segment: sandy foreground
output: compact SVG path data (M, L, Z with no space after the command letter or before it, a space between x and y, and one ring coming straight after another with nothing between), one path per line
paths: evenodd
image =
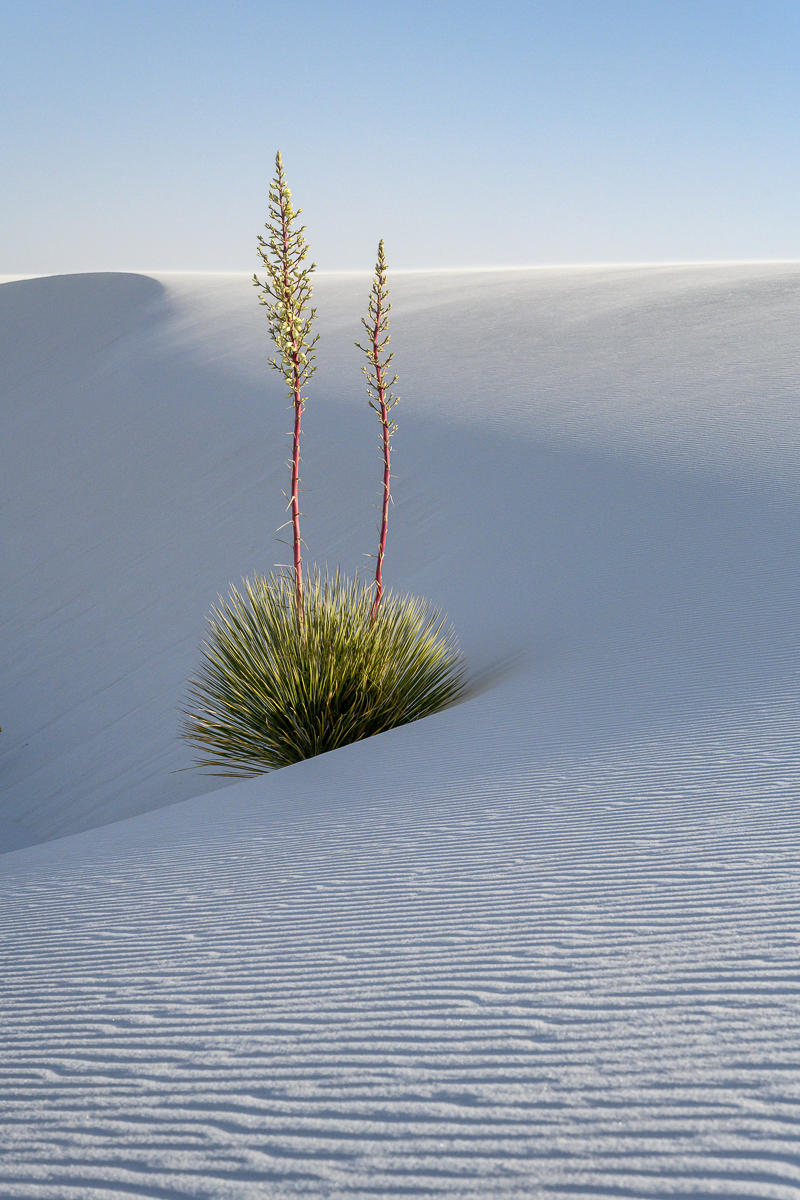
M267 367L266 320L246 275L97 274L11 280L0 285L0 563L0 926L0 1196L9 1200L271 1200L397 1197L793 1200L800 1194L800 843L797 652L800 623L800 263L396 274L390 281L399 394L395 487L385 581L436 600L455 623L474 681L467 700L435 717L265 777L227 784L198 772L176 730L209 605L229 582L288 558L272 532L282 523L290 411L279 377ZM377 421L367 408L355 342L370 283L367 275L318 275L319 362L304 420L305 560L369 572L376 543L380 470Z

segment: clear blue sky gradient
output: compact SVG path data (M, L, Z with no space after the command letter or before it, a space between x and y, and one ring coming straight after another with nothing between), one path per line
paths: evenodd
M314 258L321 269L371 269L380 235L393 268L505 266L582 262L800 258L800 3L796 0L590 0L362 3L358 0L277 4L266 0L1 2L3 183L0 193L0 273L51 273L90 270L253 270L276 148L281 148L296 202L302 206Z

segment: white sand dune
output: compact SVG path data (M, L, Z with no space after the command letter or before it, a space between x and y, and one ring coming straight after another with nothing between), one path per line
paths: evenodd
M800 828L797 727L800 264L403 274L391 280L401 400L386 580L440 602L455 623L476 684L465 702L435 717L268 776L224 786L197 771L175 733L208 606L227 583L286 556L272 539L282 515L289 408L268 368L265 319L244 275L85 275L12 281L0 286L3 377L0 819L3 948L0 1195L8 1199L402 1197L796 1198L800 1193ZM377 519L379 460L354 346L369 279L319 276L320 358L305 419L306 559L369 569Z

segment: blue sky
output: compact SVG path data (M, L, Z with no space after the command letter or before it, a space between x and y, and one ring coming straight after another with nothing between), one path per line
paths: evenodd
M302 206L313 257L321 269L371 269L380 235L393 268L500 266L577 262L800 258L800 82L800 2L709 0L554 0L546 3L347 0L277 4L267 0L0 2L4 67L0 77L4 165L0 204L0 273L51 273L88 270L253 270L276 148L280 146L295 199Z

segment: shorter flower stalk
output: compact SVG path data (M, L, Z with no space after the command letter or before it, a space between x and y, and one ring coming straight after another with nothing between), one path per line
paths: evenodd
M375 621L384 591L382 572L387 539L389 506L391 499L391 439L397 427L389 415L400 398L391 391L398 378L396 374L388 379L388 370L394 355L385 351L390 340L389 327L389 313L392 307L388 298L387 267L383 238L378 245L378 255L368 305L368 316L361 320L367 334L366 345L355 343L367 358L368 366L361 366L367 380L369 403L378 416L380 423L380 442L383 459L383 486L378 550L375 577L375 591L370 620Z

